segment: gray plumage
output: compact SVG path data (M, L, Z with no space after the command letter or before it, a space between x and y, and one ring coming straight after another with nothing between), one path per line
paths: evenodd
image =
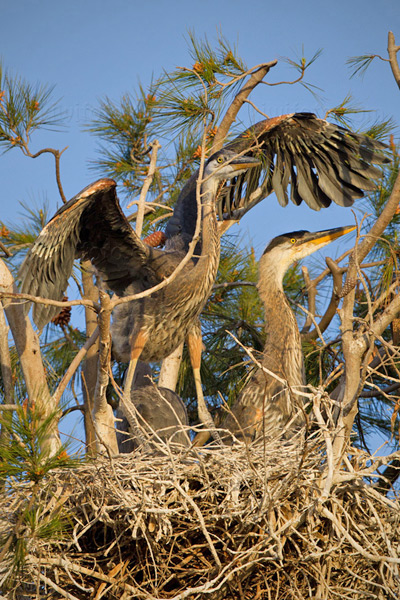
M174 350L184 339L191 322L198 317L214 282L219 260L219 243L214 208L222 218L238 218L274 190L281 205L287 205L289 198L297 205L304 201L316 211L332 202L348 207L367 190L375 189L374 179L381 173L372 163L381 164L387 161L382 151L385 147L382 143L322 120L310 113L294 113L259 121L206 161L204 176L200 238L194 256L171 285L145 299L117 308L114 330L115 347L120 360L129 360L130 334L134 337L143 325L149 338L143 350L142 360L160 360ZM59 300L63 297L75 258L84 257L91 260L107 286L121 296L149 289L170 275L183 258L195 231L197 211L196 183L199 175L197 171L182 189L166 229L167 243L165 251L150 248L138 238L120 209L113 180L103 179L89 186L59 210L39 235L22 266L19 274L22 292ZM58 312L58 308L35 304L33 312L35 322L40 329ZM237 160L237 154L246 155ZM228 179L231 183L219 184Z
M290 437L304 420L302 409L304 402L301 392L305 390L304 362L299 331L296 319L283 290L283 276L292 263L314 252L340 236L355 229L353 227L345 227L313 233L302 231L291 232L274 238L266 248L259 262L258 293L264 305L266 341L262 355L256 357L261 365L280 379L256 367L253 375L240 394L222 426L239 439L250 441L260 437L271 437L280 436L288 422L298 413L288 431L286 436Z
M146 365L140 362L135 374L135 381L131 391L130 399L137 411L137 416L141 432L141 438L145 440L151 449L156 449L160 441L186 447L190 445L188 434L188 417L186 408L180 397L174 392L166 388L156 386L150 381L151 369ZM116 409L117 424L117 440L120 453L130 453L141 446L142 440L137 438L134 427L132 428L122 406Z
M161 250L150 247L138 238L121 210L116 193L116 183L110 179L101 179L86 188L60 209L39 235L20 269L21 292L60 300L65 292L75 259L81 257L91 260L106 287L121 296L142 292L162 282L173 273L186 254L186 250L172 248ZM140 358L145 362L162 360L183 342L194 321L196 321L211 291L218 268L220 247L214 201L219 183L259 163L255 158L238 158L233 152L222 150L206 161L201 192L202 211L199 255L192 257L176 277L162 289L145 298L121 305L115 309L112 329L114 353L119 360L129 362L132 345L140 333L146 338ZM40 329L58 312L59 308L35 304L33 310L34 321Z
M290 198L296 205L304 201L316 211L332 202L348 207L367 190L375 188L371 178L377 177L380 171L370 163L382 164L386 160L382 153L383 144L324 121L308 113L296 113L262 121L254 125L206 161L201 189L201 230L194 254L177 276L162 289L144 298L115 308L112 330L114 355L122 362L131 361L128 380L132 377L138 357L145 362L161 360L170 354L189 336L210 294L218 270L220 248L216 209L221 218L237 219L274 190L280 203L285 206ZM75 258L85 258L91 260L106 287L122 297L144 291L162 282L173 273L184 257L195 230L198 211L196 188L199 173L195 173L182 190L166 230L168 241L165 250L153 249L138 238L120 208L114 180L102 179L89 186L59 210L38 236L20 270L21 292L61 301L66 289ZM60 308L34 303L33 319L40 329L58 312ZM198 363L194 369L199 401L201 397ZM208 426L210 421L205 406L201 420Z
M327 207L333 202L341 206L351 206L355 199L362 198L363 192L376 189L373 179L380 177L381 172L373 163L380 165L388 161L383 152L387 146L378 141L318 118L313 113L293 113L259 121L224 147L234 153L257 157L261 162L259 167L237 176L221 189L216 200L218 219L239 219L250 209L274 191L281 206L286 206L290 200L298 206L304 201L314 211ZM179 197L166 229L168 239L175 239L174 244L186 248L193 235L197 213L195 190L196 172L186 185Z
M160 289L142 298L121 304L114 309L112 326L113 354L117 360L129 363L122 402L129 402L132 380L139 358L145 362L160 361L168 356L187 339L192 350L191 355L198 402L199 419L208 429L213 430L213 423L204 399L200 377L200 343L192 341L200 313L210 294L218 269L220 254L220 241L215 210L215 200L219 186L222 182L259 164L258 159L238 157L233 151L223 149L209 158L204 165L203 177L199 189L199 202L201 209L198 250L180 266L188 251L172 244L167 250L156 249L143 242L134 232L122 211L116 193L116 183L110 179L102 179L89 186L59 210L38 236L20 269L21 292L60 300L67 286L75 258L82 257L91 261L105 286L120 296L128 296L149 290L162 283ZM32 317L41 329L59 309L35 303ZM173 279L165 281L174 274Z

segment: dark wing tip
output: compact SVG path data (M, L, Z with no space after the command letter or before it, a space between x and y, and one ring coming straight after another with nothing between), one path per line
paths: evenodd
M263 156L263 167L260 179L249 182L242 190L238 187L244 183L243 175L238 181L237 191L233 195L235 200L228 205L223 195L218 207L219 213L226 213L229 218L240 211L244 214L254 204L274 190L282 206L288 203L288 189L290 185L290 198L297 206L304 200L314 211L330 205L332 201L341 206L351 206L354 201L375 188L375 180L381 175L376 165L386 164L388 160L384 152L387 146L383 143L365 135L356 133L340 126L319 118L313 113L297 112L266 119L255 124L230 143L227 148L236 151Z

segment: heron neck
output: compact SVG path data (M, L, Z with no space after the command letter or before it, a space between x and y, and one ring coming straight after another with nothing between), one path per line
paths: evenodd
M194 268L202 273L207 269L208 279L212 278L214 280L218 269L220 254L220 238L218 231L214 200L215 195L213 186L206 182L201 189L201 226L200 235L201 249L199 254L200 258Z
M259 295L264 305L266 341L263 353L263 364L286 379L290 385L301 385L304 381L304 363L301 345L301 340L296 318L283 291L282 277L271 271L260 275L258 285Z

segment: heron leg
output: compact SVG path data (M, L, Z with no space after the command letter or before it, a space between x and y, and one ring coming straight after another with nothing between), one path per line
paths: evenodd
M199 421L204 425L207 430L199 434L203 438L207 433L207 440L211 432L211 434L218 443L223 444L217 431L211 415L208 409L203 395L200 370L202 347L202 339L201 334L195 333L192 330L187 337L187 341L191 363L194 375L197 399ZM198 436L196 436L196 445L203 445L198 443Z
M124 411L135 436L138 438L145 448L149 447L142 433L137 416L135 407L131 401L131 390L137 365L139 358L148 339L148 336L142 329L131 342L131 347L130 360L125 377L123 393L121 400Z

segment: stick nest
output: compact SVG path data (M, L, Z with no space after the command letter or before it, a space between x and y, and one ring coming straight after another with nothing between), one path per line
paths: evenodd
M166 447L163 455L123 455L111 460L104 458L74 469L52 472L34 502L42 524L52 515L58 513L69 522L69 530L62 538L50 539L30 531L26 557L8 598L131 599L280 599L398 599L400 595L400 506L396 498L383 496L371 479L378 466L388 460L374 458L357 449L351 449L342 465L333 471L329 468L322 438L317 435L313 442L286 444L282 442L248 448L242 446L174 452ZM26 502L33 488L22 485L13 494L6 517L0 520L0 534L11 532L18 518L20 502ZM0 566L0 589L12 569L13 554L11 550Z

